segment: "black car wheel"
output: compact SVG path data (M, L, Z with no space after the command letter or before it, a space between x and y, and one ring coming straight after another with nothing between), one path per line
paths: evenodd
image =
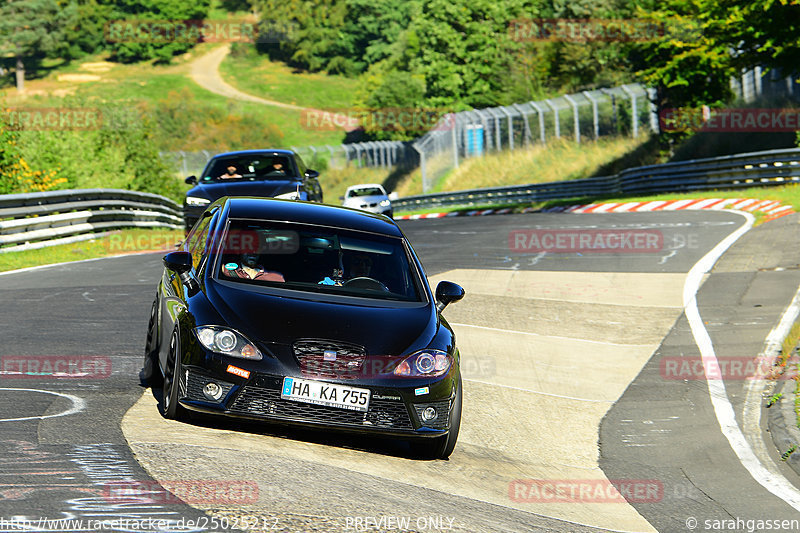
M179 420L186 418L186 410L178 403L178 398L180 391L180 375L181 371L180 350L180 340L177 326L172 335L164 373L162 412L165 418Z
M151 386L155 384L160 376L160 370L158 366L158 342L157 311L158 299L153 302L150 315L147 332L147 337L144 352L144 357L143 366L139 376L142 384Z
M413 449L419 454L425 457L435 459L447 459L452 453L456 445L459 433L461 417L462 395L462 383L459 375L456 394L450 416L450 428L447 435L433 439L426 439L413 443Z

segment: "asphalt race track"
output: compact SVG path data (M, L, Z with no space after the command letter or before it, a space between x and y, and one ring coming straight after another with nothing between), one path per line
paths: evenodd
M798 519L797 479L768 445L758 413L760 390L739 375L724 380L724 393L700 374L670 374L681 363L701 360L698 340L706 330L718 358L755 358L800 285L800 246L795 215L746 231L748 220L737 213L701 211L582 215L532 214L401 222L433 282L446 278L464 285L468 295L443 313L457 332L465 384L462 430L456 450L447 462L415 458L405 443L203 418L185 424L164 420L156 410L161 391L141 388L138 377L148 315L161 267L161 254L135 255L69 264L0 275L0 320L4 333L0 349L0 531L94 531L89 520L107 520L105 531L222 531L238 525L254 531L729 531L706 528L706 521ZM742 234L707 276L694 266L733 234ZM703 283L696 297L699 321L683 306L693 298L692 282ZM57 364L71 364L69 375L53 375ZM540 249L545 242L558 243L559 253ZM74 519L84 522L47 522L43 520ZM626 248L616 236L629 235Z

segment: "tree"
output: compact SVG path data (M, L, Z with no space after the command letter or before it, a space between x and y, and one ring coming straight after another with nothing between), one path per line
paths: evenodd
M148 31L150 23L180 24L185 21L198 21L206 18L210 8L210 0L183 0L179 2L168 0L115 0L115 17L120 17L112 22L114 30L119 29L119 37L110 40L109 46L115 58L123 62L131 62L154 59L161 62L168 62L173 56L187 51L197 44L198 40L192 40L189 35L175 38L169 31L163 34L156 31L152 37Z
M54 55L65 48L64 33L76 16L76 8L74 4L59 5L55 0L7 0L0 5L0 55L12 56L15 60L16 72L16 84L18 92L24 92L25 62L34 59L39 59L47 55Z
M669 0L641 14L664 28L664 34L661 38L637 48L635 61L640 65L639 74L644 83L657 87L660 107L676 107L723 104L732 98L729 79L743 70L759 66L779 69L786 75L800 73L800 4L792 0L768 0L757 2L746 0Z
M509 33L509 22L523 14L523 0L508 0L502 3L495 0L422 0L420 7L409 28L418 42L418 55L411 60L410 71L423 76L427 89L426 97L431 106L446 106L459 102L475 107L496 106L514 59L514 53L520 46Z

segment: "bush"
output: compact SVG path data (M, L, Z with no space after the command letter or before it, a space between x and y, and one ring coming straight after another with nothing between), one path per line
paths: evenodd
M143 112L122 114L117 106L89 105L77 98L64 100L64 108L96 108L103 119L96 130L37 130L10 131L0 123L0 193L28 192L54 189L77 188L118 188L159 194L178 200L183 196L183 188L159 155L151 119Z
M180 91L171 91L166 97L147 109L152 119L157 145L164 150L176 150L197 151L211 148L223 151L234 149L261 148L268 146L281 146L283 142L283 134L277 126L263 123L253 116L237 113L232 110L198 102L190 91L185 88Z

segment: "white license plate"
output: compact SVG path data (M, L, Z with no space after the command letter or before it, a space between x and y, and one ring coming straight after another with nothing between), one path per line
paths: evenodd
M283 399L364 412L368 410L371 390L367 389L356 388L342 385L321 382L288 377L284 377L281 395Z

